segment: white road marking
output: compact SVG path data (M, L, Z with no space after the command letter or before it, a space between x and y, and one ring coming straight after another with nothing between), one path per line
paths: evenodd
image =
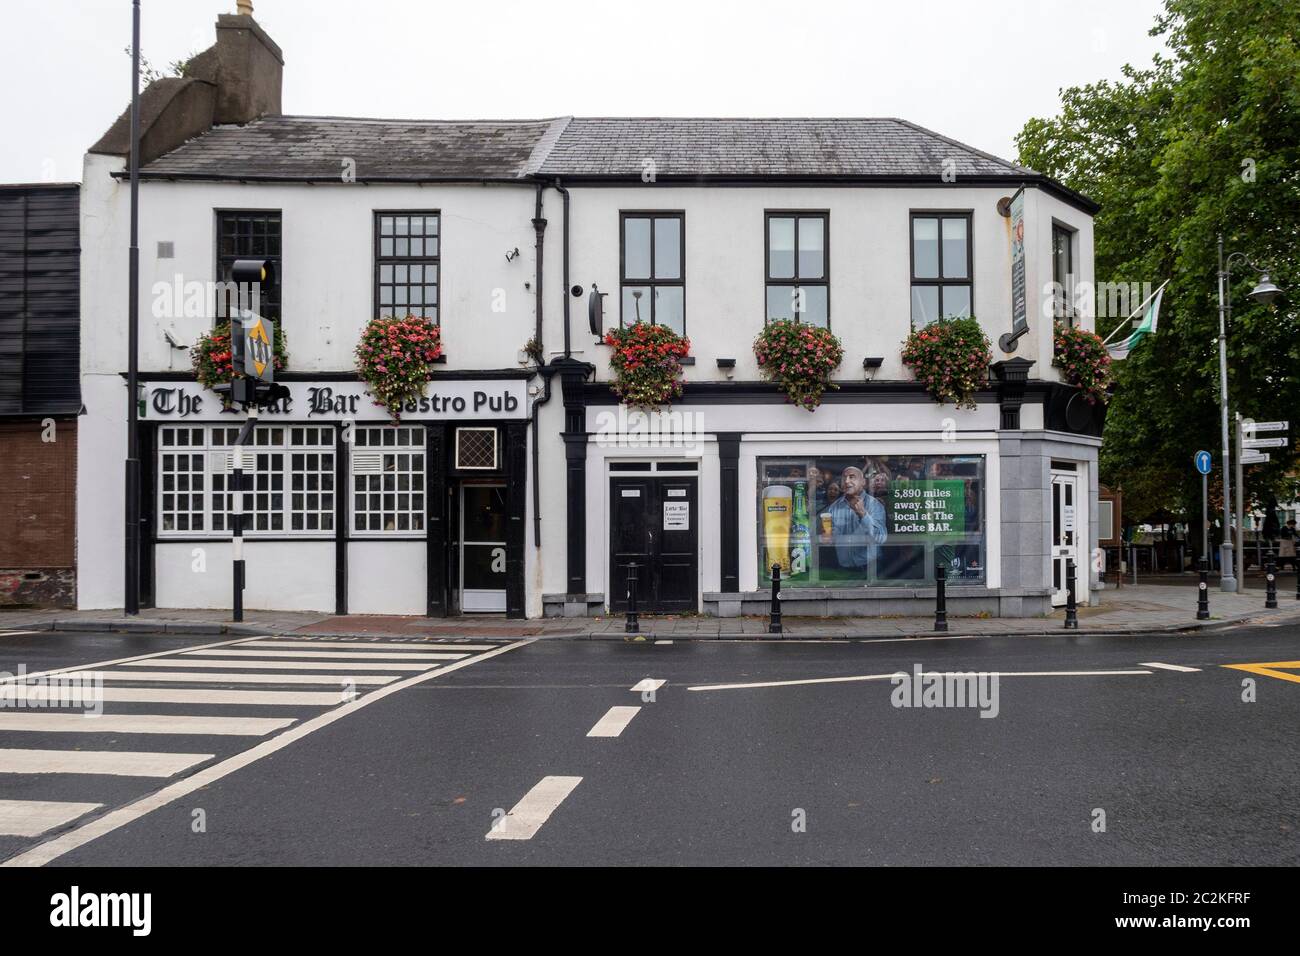
M904 671L898 671L893 673L868 675L762 682L703 685L687 687L691 691L762 688L846 682L889 680L900 674L910 679L913 675ZM1097 670L1093 671L992 672L962 671L925 671L923 675L937 673L945 675L955 674L983 673L999 677L1101 676L1151 675L1151 670Z
M384 642L305 640L284 640L254 640L241 645L245 647L258 647L288 649L319 649L326 648L347 651L387 650L428 651L477 651L490 650L503 645L497 644L481 644L439 643L426 641L406 642Z
M339 660L329 661L288 661L247 659L239 660L224 659L212 660L193 658L170 658L166 660L133 662L128 666L179 668L240 668L278 670L325 670L336 671L340 668L352 666L359 670L404 671L425 671L437 665L429 663L399 663Z
M584 778L577 776L548 776L539 781L484 837L488 840L527 840L532 838L551 815Z
M1200 668L1162 663L1151 662L1153 663L1142 663L1138 666L1144 667L1160 669L1179 672L1201 672Z
M106 661L71 666L26 674L22 679L29 679L48 675L75 672L137 662L146 662L152 659L176 654L178 650L195 650L227 647L239 644L255 638L241 638L234 640L226 641L197 646L193 648L174 648L169 650ZM0 676L0 683L12 682L19 679L17 675Z
M476 657L470 657L390 684L352 702L325 712L247 750L237 754L125 806L114 810L0 863L0 867L35 866L44 865L100 837L123 827L155 810L213 783L257 761L326 726L401 690L532 643L534 639L525 639L505 645Z
M8 631L0 631L0 638L4 637L26 635L45 633L54 633L49 631L25 630L10 630Z
M666 640L655 640L654 643L656 645L671 645L675 642L671 639Z
M42 801L0 800L0 835L7 836L34 837L52 828L69 822L89 812L99 808L102 804Z
M347 662L338 658L369 660L436 661L458 659L469 656L465 653L383 652L356 652L265 650L257 649L238 656L252 658L290 658L335 659L335 666ZM230 651L218 650L182 651L182 656L210 657L217 656L229 656Z
M103 681L204 683L223 684L231 683L333 685L342 686L346 681L358 685L383 685L398 679L398 675L363 675L330 673L314 674L282 673L267 674L255 673L238 673L180 672L124 671L113 670L104 672L95 672L94 677Z
M96 716L73 713L0 712L0 731L169 734L262 736L293 724L294 718L270 718L174 715L103 714Z
M51 774L56 773L151 777L170 777L196 764L212 758L211 754L149 752L0 749L0 773L31 774Z
M226 704L292 706L331 706L344 702L341 685L338 691L310 691L288 690L183 688L147 687L143 688L115 687L102 687L102 699L107 702L171 703L182 704Z
M667 682L663 679L657 679L645 678L640 681L628 689L633 692L651 692L656 691Z
M587 733L586 737L618 737L639 711L640 706L612 706Z

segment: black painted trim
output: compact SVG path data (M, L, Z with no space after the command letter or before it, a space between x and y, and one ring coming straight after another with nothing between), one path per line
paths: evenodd
M738 461L741 432L729 432L717 434L720 464L720 486L719 495L720 517L720 590L724 593L739 593L739 472Z
M437 372L433 381L487 379L528 379L537 373L533 368L518 369L464 370L447 370ZM361 382L355 371L322 371L316 372L288 370L277 372L276 379L282 382L290 381ZM140 372L139 377L140 382L163 381L194 381L193 371L169 370L168 371ZM126 378L126 372L119 372L120 377Z
M450 612L448 595L447 446L448 425L440 422L427 422L426 427L426 524L427 617L447 617Z
M335 451L335 614L341 616L348 614L349 595L348 590L349 513L348 504L351 493L350 462L350 442L344 440L344 426L336 423L334 445Z
M507 508L506 567L506 618L524 619L527 615L525 580L525 541L528 489L527 477L528 453L528 427L526 423L512 423L506 426L506 460L505 464Z

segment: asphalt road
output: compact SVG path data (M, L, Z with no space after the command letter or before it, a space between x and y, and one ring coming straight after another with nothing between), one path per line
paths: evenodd
M0 773L0 801L90 802L100 808L35 836L0 836L0 859L40 861L25 853L65 841L55 865L482 865L709 864L1294 865L1299 862L1300 626L1284 625L1177 636L942 639L856 643L538 641L490 646L398 674L390 684L365 686L358 703L336 706L108 702L105 713L292 718L294 728L260 736L0 730L0 753L23 749L173 752L212 756L167 779L72 773ZM29 670L166 652L163 666L118 665L134 672L185 670L204 657L175 653L211 640L64 633L0 637L0 672L25 662ZM896 707L890 680L821 681L912 671L917 664L925 671L999 672L995 717L981 717L979 707ZM217 774L211 782L114 826L123 808L194 781L195 774ZM1296 661L1296 669L1261 674L1223 666ZM272 685L223 684L218 667L194 689L265 688ZM217 654L271 660L264 649L236 647ZM629 689L646 678L666 682L650 694ZM615 737L587 736L599 722L619 731ZM314 640L300 646L329 652L339 644ZM707 685L765 683L778 686L698 689ZM1140 666L1151 662L1198 669L1188 672ZM1254 702L1243 702L1243 681L1254 683ZM410 651L449 650L422 643Z

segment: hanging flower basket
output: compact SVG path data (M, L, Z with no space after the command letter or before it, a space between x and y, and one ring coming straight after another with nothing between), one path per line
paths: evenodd
M404 317L373 318L366 326L355 351L358 375L366 384L375 404L386 408L394 422L398 422L403 405L423 397L425 386L433 377L433 364L443 353L440 338L440 328L430 319L408 315Z
M1108 397L1107 388L1111 379L1111 359L1101 338L1094 333L1080 328L1070 328L1058 323L1055 327L1055 335L1053 365L1060 369L1066 381L1080 389L1083 396L1091 404L1105 403Z
M233 355L229 321L222 321L217 327L202 335L191 349L191 360L196 380L203 388L212 389L217 385L228 384L236 377L242 377L242 372L237 376L233 368ZM283 371L288 365L288 356L285 337L280 325L276 323L273 345L273 359L275 372Z
M791 402L812 412L821 404L824 391L839 387L830 381L832 376L843 360L843 348L840 340L827 329L790 320L771 319L754 342L753 349L761 373L765 378L778 384Z
M958 408L976 408L974 394L980 388L986 386L991 355L990 342L974 317L940 319L911 333L903 344L902 360L912 371L916 379L924 384L934 401L940 404L953 404Z
M681 360L689 355L690 339L676 334L670 327L639 322L620 329L610 328L602 340L614 350L610 360L615 376L612 388L624 405L653 409L663 406L680 397L683 389Z

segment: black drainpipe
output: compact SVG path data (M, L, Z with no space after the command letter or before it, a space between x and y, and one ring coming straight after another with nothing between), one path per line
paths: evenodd
M539 426L540 408L548 402L551 396L551 374L544 368L545 354L543 343L544 287L544 235L547 221L543 216L543 198L544 184L539 182L536 187L535 215L532 221L535 231L535 306L536 328L534 340L536 345L536 363L545 380L544 393L532 406L532 486L534 525L534 547L540 547L540 473L539 450Z
M557 177L553 187L563 196L562 253L563 290L564 314L564 356L566 360L571 359L570 316L570 286L569 263L570 258L569 227L569 220L570 198L568 190L561 185L561 181Z

